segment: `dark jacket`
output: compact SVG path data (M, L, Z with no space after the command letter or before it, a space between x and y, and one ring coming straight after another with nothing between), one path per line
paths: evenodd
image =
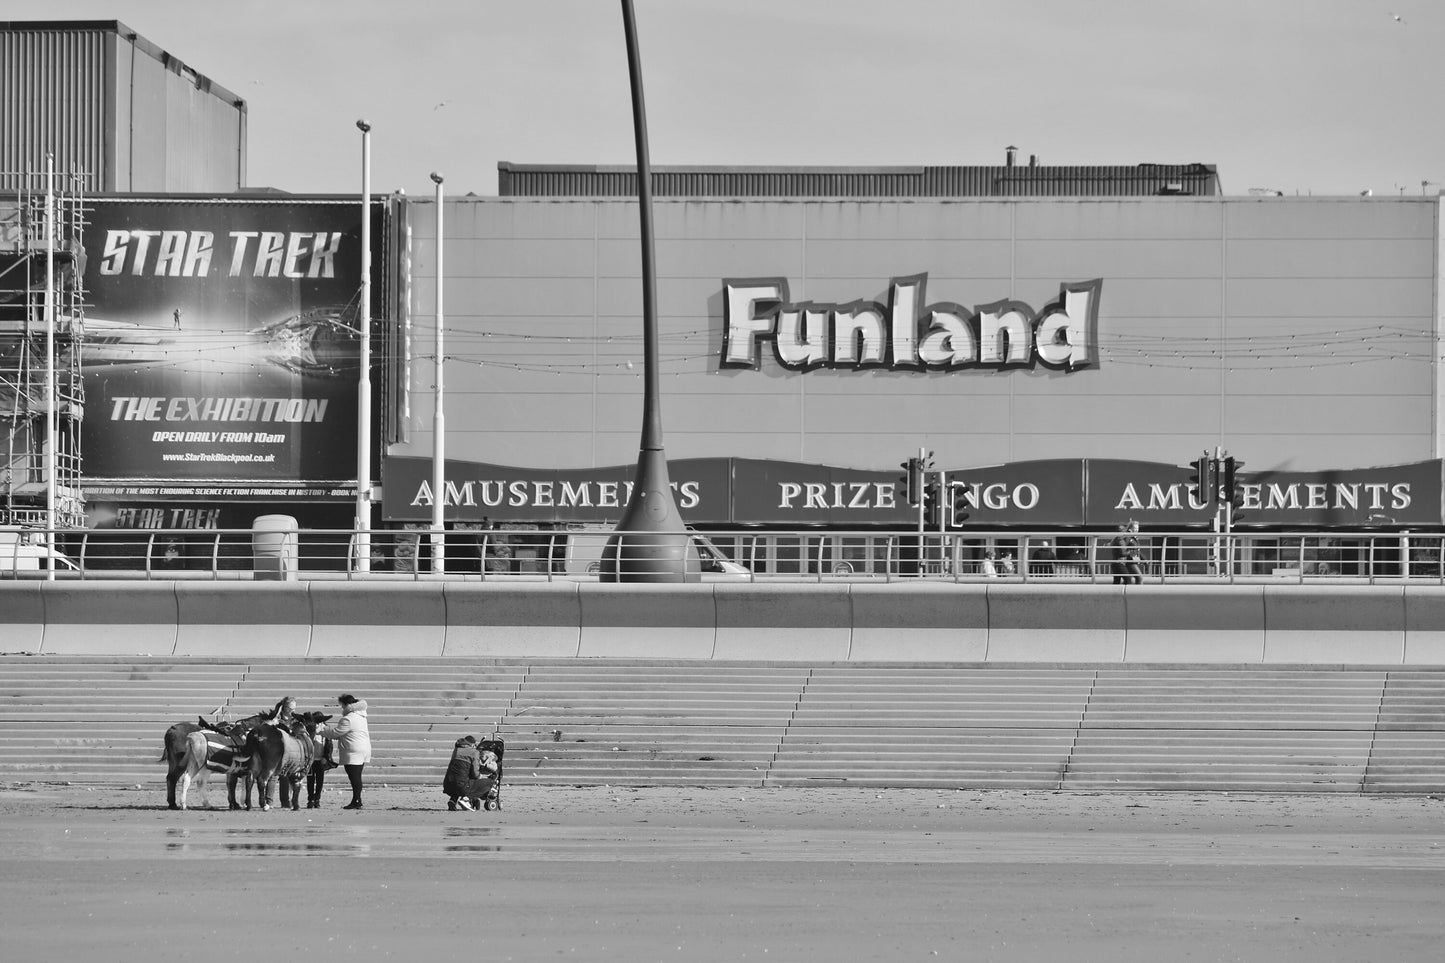
M482 775L480 755L474 741L469 741L464 737L456 742L443 782L443 792L450 796L458 796L471 795L475 781Z
M1112 556L1116 562L1121 562L1138 559L1140 553L1139 548L1139 539L1131 533L1121 533L1111 542Z

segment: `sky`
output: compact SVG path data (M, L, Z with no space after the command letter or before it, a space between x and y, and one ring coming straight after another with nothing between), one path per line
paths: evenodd
M1026 0L988 4L938 0L634 0L652 165L897 166L1002 164L1009 145L1047 165L1213 164L1229 196L1269 190L1291 195L1433 194L1445 184L1445 127L1439 113L1445 82L1445 5L1436 0ZM635 165L636 158L621 2L609 0L330 0L249 0L243 4L172 0L7 0L7 20L117 20L248 102L248 185L301 193L351 193L361 189L359 118L370 122L372 189L431 195L433 171L443 174L447 195L495 195L497 163Z

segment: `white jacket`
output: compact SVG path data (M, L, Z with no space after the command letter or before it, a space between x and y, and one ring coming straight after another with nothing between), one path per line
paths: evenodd
M340 719L330 725L328 729L336 742L335 761L341 765L360 765L369 762L371 757L371 745L367 715L367 703L362 699L343 708L343 713Z

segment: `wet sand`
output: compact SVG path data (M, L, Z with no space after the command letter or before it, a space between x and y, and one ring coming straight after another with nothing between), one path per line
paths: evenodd
M5 960L157 960L303 954L306 960L417 960L462 953L479 960L1173 960L1433 960L1445 944L1445 801L1419 796L1075 793L819 789L749 790L506 787L502 812L448 812L439 791L371 786L362 811L342 811L343 793L330 791L321 811L168 811L159 782L137 789L21 784L0 787L0 955Z

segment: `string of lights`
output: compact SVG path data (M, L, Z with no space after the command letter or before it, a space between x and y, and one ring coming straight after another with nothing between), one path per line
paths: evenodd
M1186 370L1265 371L1349 366L1384 361L1445 362L1445 336L1400 324L1381 323L1306 332L1277 333L1259 332L1236 336L1133 332L1098 335L1100 363ZM279 365L331 377L355 376L357 360L342 347L349 338L333 339L323 360L314 357L313 344L284 324L233 330L106 327L88 335L104 358L99 362L81 357L88 368L104 364L161 369L206 366L258 371ZM641 332L617 333L599 338L541 331L513 331L446 324L443 330L455 351L446 354L446 362L496 370L563 375L641 377L637 361L643 344ZM661 366L675 375L715 370L716 333L710 326L660 332ZM383 365L395 362L388 339L380 339L372 360ZM544 348L547 360L509 357L517 348ZM338 312L342 330L354 338L354 327L346 328L344 318L357 312L355 298ZM413 362L433 363L434 355L413 354ZM412 341L422 340L423 322L411 334Z

